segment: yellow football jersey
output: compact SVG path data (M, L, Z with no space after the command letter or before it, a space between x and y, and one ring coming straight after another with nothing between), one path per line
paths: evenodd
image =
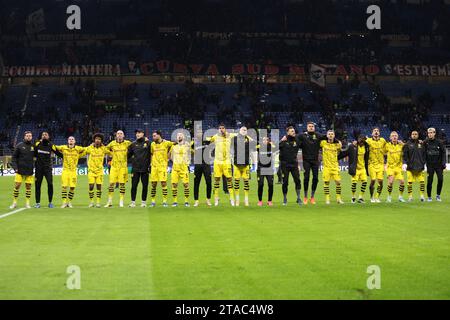
M320 142L320 146L322 149L322 155L323 167L329 169L339 169L338 155L341 149L342 149L342 145L340 142L336 143L329 143L328 141L324 140Z
M99 147L93 145L86 147L86 154L88 154L88 168L90 173L98 174L103 172L103 167L105 155L110 155L110 153L106 146L102 145Z
M358 154L357 161L357 170L365 170L365 161L366 147L364 146L359 146L358 144L358 151L357 149Z
M128 140L124 140L123 142L117 142L116 140L109 143L106 148L110 153L112 156L111 167L118 168L126 168L127 166L127 160L128 148L131 144L132 142Z
M215 135L210 138L210 142L215 144L215 153L214 162L217 163L231 163L231 139L237 134L232 134L226 133L225 136L218 134Z
M80 146L69 147L68 145L64 145L60 146L56 146L56 149L62 153L63 155L63 170L74 171L76 171L78 164L78 160L86 154L86 148L84 148Z
M183 143L185 144L176 144L172 147L171 152L172 159L174 168L178 167L182 167L184 168L190 164L191 149L189 144L187 143Z
M388 141L385 146L385 152L387 155L387 163L389 168L401 168L403 164L403 145L398 144L400 143L394 144Z
M372 139L374 138L370 138L366 139L367 144L368 142L369 148L369 166L375 166L384 165L384 160L385 148L386 140L381 137L377 140Z
M168 165L169 153L171 149L174 144L173 142L165 140L162 140L162 141L158 143L154 141L151 144L151 156L152 154L151 165L153 167L167 167Z

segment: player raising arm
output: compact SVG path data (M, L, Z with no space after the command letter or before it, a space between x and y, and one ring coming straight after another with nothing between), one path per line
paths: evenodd
M42 182L45 177L47 183L48 205L49 208L54 208L53 202L53 194L54 190L53 185L53 177L52 158L52 154L56 154L61 157L63 157L61 153L57 151L55 145L51 141L50 136L48 132L45 131L41 133L40 140L36 141L34 148L36 160L35 165L35 176L36 180L35 191L35 195L36 201L35 208L40 208L41 206L40 202L41 198L41 190Z
M125 185L128 180L128 169L127 162L128 152L128 148L131 144L131 141L125 140L125 136L123 130L118 130L116 133L116 139L108 144L106 148L112 155L112 159L109 180L108 201L105 207L112 207L113 196L116 183L119 183L120 193L120 197L119 206L124 207Z
M86 154L86 149L80 146L76 146L76 140L72 135L68 139L67 145L56 146L57 150L62 153L63 157L63 167L61 179L62 195L62 204L61 208L72 208L72 201L74 197L75 189L77 185L77 174L78 160Z

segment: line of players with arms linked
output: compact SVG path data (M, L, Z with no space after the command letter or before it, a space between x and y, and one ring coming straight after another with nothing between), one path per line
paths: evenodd
M399 181L399 201L404 202L405 181L402 165L406 164L408 201L412 201L413 183L419 183L421 201L425 201L425 164L428 172L427 191L428 201L432 201L431 194L434 174L438 175L436 201L440 201L446 163L445 148L442 142L436 138L436 129L428 128L426 140L419 140L418 131L413 131L408 142L401 142L397 133L392 131L388 142L380 136L380 128L374 128L371 137L362 136L345 148L335 137L334 131L330 130L324 135L316 132L314 123L308 122L306 132L297 135L293 127L287 127L286 134L278 143L273 143L268 136L261 137L259 145L249 136L246 127L240 128L239 133L228 133L224 125L219 126L217 134L205 139L200 130L189 143L183 133L178 133L175 142L164 140L159 130L153 132L151 141L146 138L143 129L136 130L136 141L126 140L122 130L116 131L115 140L104 146L103 134L95 134L91 145L87 147L77 146L74 137L69 137L67 144L58 146L52 143L46 131L34 144L31 131L24 132L24 141L16 146L11 163L16 172L11 210L16 208L21 184L26 184L26 207L30 209L31 187L35 181L36 208L40 208L42 180L46 179L48 186L49 207L53 208L52 153L63 158L63 167L61 179L62 193L62 208L71 207L77 184L77 170L79 158L87 156L90 207L101 207L105 157L112 157L109 178L107 207L112 207L114 191L118 187L120 195L119 206L123 208L128 176L128 162L131 162L132 170L131 207L135 207L138 183L142 182L142 200L141 207L145 207L150 182L151 206L155 206L158 182L162 190L163 206L168 206L168 164L170 158L173 164L171 174L172 206L178 206L178 185L181 180L184 191L184 205L189 206L190 187L189 182L189 165L194 154L194 206L199 206L199 186L204 175L206 186L206 205L211 206L211 193L214 188L214 206L219 205L219 188L222 178L225 178L231 206L240 206L240 180L244 182L244 205L249 206L250 155L255 151L257 156L258 206L262 206L264 185L268 185L268 206L273 206L274 178L274 155L279 152L280 168L282 175L283 206L287 204L289 176L294 180L298 205L314 204L320 165L319 154L322 149L322 175L326 205L330 203L330 182L335 181L337 204L343 204L339 160L347 157L349 166L348 172L351 176L352 203L363 203L369 176L371 181L369 187L371 202L380 202L385 172L388 178L387 201L391 203L394 182ZM301 185L298 154L302 148L304 175L304 196L301 200ZM211 150L213 154L213 173L211 173ZM308 185L312 175L311 193ZM357 197L357 184L360 183L360 190Z

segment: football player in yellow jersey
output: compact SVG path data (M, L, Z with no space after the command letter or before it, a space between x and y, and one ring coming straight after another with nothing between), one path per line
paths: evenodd
M77 174L78 160L86 154L86 149L80 146L76 146L76 139L72 136L68 138L68 145L55 146L57 150L62 153L63 157L63 163L62 180L61 184L62 188L62 200L63 202L61 208L65 208L67 207L72 208L72 201L74 197L74 194L77 183Z
M253 139L248 135L247 127L244 126L240 128L239 133L231 139L231 147L233 158L234 188L235 206L239 206L240 202L240 179L242 178L244 185L244 205L249 207L250 173L250 153L254 150L256 146Z
M214 159L214 184L215 206L218 206L219 202L219 193L220 181L223 175L225 176L231 204L233 207L235 204L234 199L234 195L232 183L232 177L231 154L230 156L231 148L231 138L237 135L235 134L231 134L226 131L225 125L220 124L218 129L218 133L210 138L210 142L215 144L214 145L215 154Z
M393 131L390 135L390 142L386 143L385 148L385 152L387 156L387 162L385 168L387 173L388 179L388 187L387 185L388 193L387 202L391 202L392 198L393 184L395 180L399 181L399 198L398 198L400 202L406 202L403 198L403 193L405 189L405 184L403 172L403 142L399 141L397 132Z
M108 201L105 207L112 207L112 203L114 191L116 183L119 183L120 197L119 206L124 207L125 185L128 180L128 168L127 164L128 148L132 142L128 140L125 140L125 136L123 130L118 130L116 133L116 139L108 144L106 147L109 152L111 153L112 157L111 167L109 179L109 190Z
M151 144L151 171L150 175L151 189L151 207L155 207L156 203L156 193L157 183L160 182L161 184L163 199L163 206L167 208L167 198L168 194L167 179L167 171L168 167L169 153L174 143L163 139L162 134L160 130L155 130L152 136L153 141Z
M189 143L185 140L185 135L181 132L177 134L177 144L173 145L170 152L172 161L173 162L171 176L172 190L173 202L172 206L174 207L178 206L177 194L178 192L178 183L181 179L184 187L184 195L185 201L184 205L188 207L190 206L189 201L189 167L191 155L191 147Z
M86 153L88 156L88 172L89 194L90 203L89 206L90 208L96 206L97 208L101 207L100 202L101 202L102 186L104 173L104 169L105 155L109 155L111 154L107 148L103 144L104 137L101 133L96 133L93 137L93 144L86 148ZM96 205L94 205L94 193L95 195L94 186L97 189L96 194Z
M384 172L384 153L386 141L384 138L380 137L380 129L376 126L372 131L372 138L367 138L366 142L369 146L369 162L368 167L370 178L371 179L369 188L371 197L371 203L379 203L380 201L379 197L382 191L383 186ZM377 191L374 196L375 186L376 181L378 184Z
M326 204L330 204L330 181L334 179L336 186L336 199L338 204L343 204L341 197L341 179L338 158L339 153L342 149L342 145L340 141L335 140L335 134L333 130L329 130L327 133L327 140L321 141L320 146L322 149L323 174L324 187L324 191L326 199Z

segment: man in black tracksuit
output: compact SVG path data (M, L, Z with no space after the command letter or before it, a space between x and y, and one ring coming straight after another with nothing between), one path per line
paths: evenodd
M195 202L194 205L196 208L199 204L199 189L202 177L204 175L206 186L206 201L208 206L212 205L210 201L212 192L211 171L211 163L212 157L207 151L207 147L211 142L203 140L202 132L198 131L193 140L191 145L194 156L194 198Z
M297 156L299 150L301 146L297 141L296 135L294 127L291 126L287 128L287 135L283 137L279 144L280 156L280 164L283 176L283 183L282 187L283 195L283 205L287 205L287 197L289 177L289 173L291 174L294 180L297 197L297 202L300 206L302 202L300 198L301 183Z
M438 140L436 137L436 132L435 128L429 128L427 132L429 137L424 141L426 162L428 175L427 182L427 191L428 201L432 201L431 192L433 183L434 173L436 173L438 179L437 186L437 193L436 200L441 202L441 197L440 197L443 185L443 171L446 167L446 162L445 147L442 141Z
M311 194L310 203L315 204L314 194L317 188L318 182L319 167L320 165L319 160L320 142L327 139L325 135L320 134L315 131L315 126L313 122L307 122L307 132L297 135L297 142L301 147L302 151L304 174L304 180L303 184L304 188L304 198L303 203L306 204L308 203L308 190L309 186L310 172L312 172L312 177Z
M40 208L41 192L41 188L44 177L45 177L47 183L48 203L49 201L48 208L53 208L54 207L52 203L53 195L53 177L52 154L55 154L62 158L62 155L56 148L52 142L51 142L49 133L44 131L41 135L40 139L35 143L34 150L36 159L35 166L35 179L36 183L35 188L35 195L36 203L35 208Z
M425 200L425 179L424 174L425 160L425 149L423 143L419 139L419 133L416 131L412 131L411 135L411 139L404 145L403 150L403 158L407 166L408 193L409 197L408 201L412 201L412 193L413 191L412 186L414 182L419 182L420 186L420 199L423 203Z
M136 140L129 146L128 151L128 158L132 164L132 177L131 200L130 207L135 207L135 203L137 192L137 188L140 180L142 183L142 192L141 201L142 199L141 207L146 207L147 194L148 194L149 177L151 158L150 144L149 140L145 138L144 130L140 129L135 130L136 136Z
M13 194L13 203L10 207L10 209L15 209L17 206L17 201L21 184L25 182L26 192L26 208L30 208L31 188L34 178L33 179L34 165L34 146L32 142L32 134L29 130L24 133L24 141L16 145L12 158L11 165L16 173L15 178L15 182Z
M258 187L258 206L262 206L262 201L264 185L264 180L267 179L268 189L268 206L273 206L272 202L274 182L273 152L275 148L273 144L270 141L268 137L263 137L261 144L256 147L257 151L258 161L257 175Z

